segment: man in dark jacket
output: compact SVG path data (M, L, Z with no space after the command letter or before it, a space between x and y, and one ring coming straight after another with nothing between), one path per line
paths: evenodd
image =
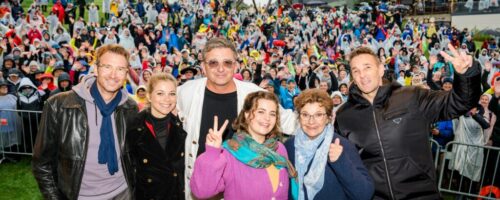
M68 92L61 93L50 98L45 104L34 149L32 164L33 173L38 183L41 192L45 199L132 199L133 186L129 184L131 175L130 166L130 161L126 156L125 139L126 127L128 116L132 116L138 111L137 104L127 94L127 90L122 88L128 74L129 54L126 49L118 45L113 44L100 47L96 53L96 66L95 75L90 75Z
M8 90L9 94L16 94L22 78L22 74L20 70L16 68L13 68L9 70L7 80L6 78L8 85Z
M50 94L50 96L53 96L59 93L69 91L72 89L72 85L69 74L65 72L63 72L59 75L58 79L58 83L57 81L58 86L57 89L53 90Z
M383 83L384 67L370 49L362 47L353 51L350 56L350 64L354 83L350 90L349 100L337 111L336 126L338 131L356 145L362 159L374 181L376 189L374 199L440 199L439 194L429 140L430 124L442 120L452 119L464 114L477 104L480 96L480 67L477 62L473 62L472 57L465 54L459 54L452 45L447 45L453 56L441 51L440 53L445 59L453 64L455 71L452 91L433 91L417 87L403 87L397 83Z

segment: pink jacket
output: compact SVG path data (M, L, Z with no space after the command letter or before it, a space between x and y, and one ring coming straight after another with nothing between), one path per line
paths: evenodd
M202 199L210 198L222 192L224 193L224 199L229 200L236 199L240 200L251 199L288 199L288 195L289 181L287 169L283 167L279 172L279 180L278 189L274 192L266 169L261 169L253 168L239 161L229 152L222 148L216 148L206 145L206 152L200 155L195 162L194 171L190 181L191 190L195 197ZM288 159L286 150L283 144L279 143L277 152Z

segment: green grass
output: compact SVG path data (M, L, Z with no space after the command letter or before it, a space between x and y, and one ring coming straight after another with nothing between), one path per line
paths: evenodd
M24 200L33 199L42 199L41 195L38 188L37 184L31 171L31 157L23 157L20 162L14 163L4 163L0 164L0 200L5 200L20 199Z
M33 2L33 0L24 0L21 4L26 13ZM49 3L46 12L43 12L45 17L49 16L50 11L51 13L52 7L52 0L49 0ZM102 1L104 0L93 0L94 4L98 6L100 8L98 9L102 9ZM99 10L99 19L100 21L103 17L104 19L104 14ZM88 19L88 11L86 8L85 12L85 16L84 20L87 21ZM80 16L79 14L79 10L77 7L76 9L76 16ZM68 26L66 23L63 27L68 28ZM102 27L102 24L101 25Z

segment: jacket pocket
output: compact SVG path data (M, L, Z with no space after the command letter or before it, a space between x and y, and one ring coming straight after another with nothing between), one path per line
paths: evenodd
M408 108L404 108L402 109L388 111L383 114L383 116L385 120L389 120L404 116L405 115L410 112Z

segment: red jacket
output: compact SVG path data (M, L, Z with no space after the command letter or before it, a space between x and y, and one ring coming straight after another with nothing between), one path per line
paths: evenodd
M53 6L52 11L54 14L55 12L58 17L59 21L60 23L61 21L61 25L64 21L65 14L65 10L64 8L60 2L59 2L57 3Z
M27 35L29 39L31 44L33 43L34 39L37 39L42 40L42 36L41 32L37 29L30 29L27 34Z

